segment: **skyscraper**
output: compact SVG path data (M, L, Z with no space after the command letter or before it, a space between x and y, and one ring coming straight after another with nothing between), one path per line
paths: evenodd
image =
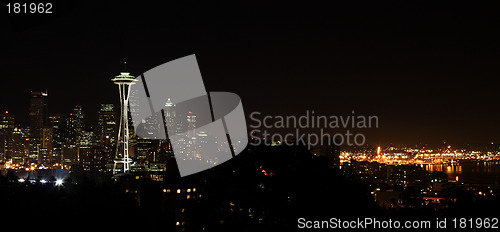
M187 115L188 128L186 144L187 151L190 156L196 157L198 152L197 149L196 127L196 116L191 112L190 111L188 117Z
M81 129L79 117L76 116L75 109L66 119L66 126L64 136L64 142L61 153L61 163L65 166L70 166L77 163L78 157L78 150L77 139L80 135L80 127Z
M43 128L47 123L48 118L48 114L47 93L34 91L31 91L30 105L29 109L30 127L30 154L29 156L30 162L38 162L39 157L39 153L41 146L41 141L43 134Z
M190 111L188 117L187 115L188 129L188 139L195 139L196 133L195 128L196 130L196 116L191 112Z
M85 133L85 124L84 119L85 115L83 110L81 106L75 106L73 111L74 121L74 130L76 141L76 143L77 147L84 146L85 146L86 143L85 138L86 138Z
M47 167L52 164L53 154L53 130L52 126L44 126L42 129L41 143L39 148L38 157L38 164Z
M14 121L15 117L14 114L9 114L9 112L5 110L5 113L1 113L0 116L0 160L3 160L10 159L12 156L14 144L14 139L13 135L14 131Z
M29 129L25 128L16 127L14 128L13 137L13 145L12 163L22 165L23 163L24 165L27 160L29 153Z
M176 115L175 112L175 104L171 102L171 100L172 99L168 98L166 103L165 104L165 118L166 126L169 127L173 127L174 125Z
M75 147L76 145L77 128L76 121L77 120L74 114L75 113L70 113L68 117L66 119L66 129L64 134L65 144L67 147L71 146Z
M52 161L56 163L61 163L61 160L62 148L64 144L64 137L63 133L65 128L63 116L60 114L53 114L49 116L49 124L52 128L53 130L53 142L52 157Z
M110 147L114 145L116 141L117 131L116 132L117 126L116 121L117 119L114 104L101 104L100 109L98 112L98 127L96 132L98 141L99 142L99 146L104 147Z

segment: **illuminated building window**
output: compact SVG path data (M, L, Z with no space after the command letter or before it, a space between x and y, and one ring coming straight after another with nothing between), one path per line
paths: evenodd
M191 191L191 189L187 189L187 192L190 193Z
M187 195L187 199L190 199L191 197L191 195Z
M181 189L177 189L177 192L178 194L181 193Z
M193 188L192 191L195 192L196 192L196 188Z
M170 193L170 189L166 189L166 192L169 193Z
M177 221L176 224L176 226L179 226L180 224L181 223Z

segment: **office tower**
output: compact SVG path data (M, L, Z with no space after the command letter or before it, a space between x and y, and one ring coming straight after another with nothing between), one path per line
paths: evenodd
M14 122L15 118L14 114L10 113L10 115L8 111L4 111L6 112L0 114L0 160L4 160L4 161L11 158L13 154L14 140L13 141L14 127Z
M95 145L93 138L94 138L94 131L90 130L84 130L83 133L82 138L80 142L80 147L91 147Z
M165 118L166 126L169 127L173 127L175 122L175 116L176 118L175 111L175 104L171 102L171 100L172 99L168 98L166 103L165 104Z
M124 72L120 72L122 73L111 80L118 85L120 100L121 110L120 114L121 114L119 126L118 131L118 137L116 153L113 171L114 174L121 171L125 173L129 172L132 159L130 158L129 141L130 136L129 127L129 107L128 103L130 94L130 88L132 84L136 81L134 76L131 76L130 73ZM122 168L118 167L122 165Z
M84 130L81 135L80 140L79 147L82 148L87 148L93 146L94 144L93 145L94 132L90 130Z
M196 126L196 116L191 112L190 111L188 117L187 115L188 129L188 139L195 139L196 131L195 132Z
M38 163L39 165L47 167L52 164L52 159L53 151L52 153L53 145L53 128L50 126L43 126L42 129L41 143L39 148L38 157Z
M79 123L74 111L69 114L65 121L66 121L65 129L63 134L64 136L64 142L61 153L61 165L68 167L72 165L77 163L78 159L78 154L77 137L79 133L79 127L80 129Z
M74 124L73 128L77 147L86 146L87 141L85 141L86 136L85 135L85 124L84 119L85 115L83 110L81 106L75 106L73 112Z
M65 128L63 116L60 114L53 114L49 116L49 124L52 128L53 136L53 138L52 161L55 163L61 163L61 160L62 148L64 144L64 135L63 133Z
M188 130L186 143L186 147L188 154L188 155L196 157L198 154L196 132L196 116L191 112L190 111L188 117L187 115Z
M48 117L48 107L47 100L48 94L43 92L31 91L30 105L29 109L30 127L30 151L29 158L30 162L37 162L39 157L39 153L41 146L41 141L43 134L43 127L46 125Z
M65 145L68 146L76 146L77 128L76 122L77 120L74 114L75 113L70 113L68 117L66 119L66 129L64 135Z
M98 141L100 147L110 147L115 145L116 139L116 127L117 129L116 120L117 119L114 104L101 104L100 109L98 112L98 127L96 132Z
M13 137L12 162L12 164L17 165L24 165L27 160L29 153L29 135L28 130L30 129L24 128L16 127L14 128Z

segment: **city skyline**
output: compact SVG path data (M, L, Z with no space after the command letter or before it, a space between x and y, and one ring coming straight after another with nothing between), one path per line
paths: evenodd
M477 2L341 1L320 2L166 1L151 3L132 1L103 0L96 3L85 1L55 0L47 2L3 2L0 15L0 76L0 199L3 231L12 231L31 227L115 231L291 231L313 229L428 229L451 230L498 229L500 201L500 92L495 82L500 76L500 31L499 2Z
M167 160L173 157L172 144L181 149L176 152L177 158L182 160L191 159L203 160L215 164L217 160L212 160L200 151L202 144L213 143L214 136L202 129L198 131L196 127L197 122L195 113L188 107L184 106L176 110L179 106L172 103L171 98L165 98L165 119L163 123L155 116L143 119L141 125L134 125L132 118L137 117L136 112L141 107L133 89L130 102L122 100L130 97L123 95L131 90L120 85L134 82L135 78L127 73L121 72L119 76L115 76L112 81L119 84L119 90L122 105L116 108L114 104L100 104L97 120L90 124L85 110L79 105L73 107L71 113L63 114L53 114L49 109L50 101L47 92L30 91L29 119L28 125L20 125L15 123L15 114L7 111L0 114L0 157L5 169L9 170L70 169L80 166L84 171L114 172L112 173L147 170L165 171ZM148 135L165 126L172 127L171 139L164 140L162 135L144 138L136 134L136 128Z
M15 115L9 111L1 113L1 139L3 146L1 156L11 168L36 167L59 167L69 169L72 164L83 164L85 170L92 168L103 170L108 167L113 159L113 148L117 142L118 112L114 104L100 104L97 123L95 127L88 127L89 123L84 110L81 106L75 106L70 114L53 114L49 110L48 93L32 91L29 109L30 122L28 126L19 126L15 124ZM425 144L399 145L389 143L385 144L368 144L361 146L341 146L344 151L340 156L340 162L349 162L350 160L365 161L400 165L431 164L452 164L461 160L497 160L499 156L499 145L492 142L477 145L444 143L437 146L429 146ZM165 102L165 126L171 127L178 134L187 129L187 140L181 136L173 143L185 143L191 151L181 151L175 154L170 150L171 155L175 155L179 158L190 155L200 158L190 139L203 139L207 136L206 132L195 132L196 115L191 112L176 112L174 103L168 97ZM153 151L169 153L168 147L171 141L155 143L151 139L135 136L135 129L129 133L133 138L132 153L134 157L134 163L142 164L161 160ZM162 125L156 120L147 119L140 128L150 128L145 131L154 131ZM328 144L322 143L308 148L320 155L325 152L324 147ZM266 146L273 146L287 141L273 141ZM321 119L322 115L312 115L312 120ZM399 151L386 153L387 149ZM375 147L379 147L375 156ZM324 125L329 124L324 120ZM354 120L351 125L356 125ZM255 138L250 139L255 142Z
M500 139L487 139L481 140L467 139L467 136L459 140L455 140L451 137L443 137L440 141L430 140L409 140L405 141L395 140L388 140L378 135L377 130L383 130L383 126L378 127L379 121L378 115L353 115L358 112L352 111L342 112L345 114L326 116L332 118L336 118L335 124L339 126L342 122L342 117L347 118L352 117L355 124L354 117L364 117L369 126L367 131L368 137L367 142L362 145L379 146L390 146L394 145L399 146L410 146L417 147L430 146L434 148L448 144L463 146L479 146L500 144ZM69 104L69 109L63 111L62 108L57 108L50 104L52 107L47 105L42 106L49 110L51 116L56 115L64 117L70 117L74 112L75 108L80 108L86 112L84 123L83 127L87 130L96 130L99 122L99 116L103 110L103 105L119 105L119 97L107 103L89 102L86 107L82 107L82 104ZM6 108L0 110L4 114L8 114L15 117L14 126L17 128L24 128L32 126L30 113L24 114L18 114L17 111L10 110ZM50 95L46 91L32 91L25 95L29 96L33 94L43 94L43 98L50 99ZM308 109L303 112L294 112L298 115L290 115L297 118L310 113ZM324 115L314 115L314 110L312 110L311 119L319 121L315 117L326 117ZM247 121L251 122L249 115L256 112L261 113L260 111L249 112L251 113L246 112ZM87 108L97 108L96 113L89 112ZM371 126L373 118L370 117L377 117L375 123L378 126ZM283 131L295 127L288 127L291 125L285 124ZM428 134L438 129L428 128ZM283 115L278 114L272 117L288 117ZM29 111L30 107L28 103L24 108ZM330 122L320 121L326 125ZM276 123L274 118L270 123ZM318 124L317 128L322 128ZM18 109L21 105L17 104ZM279 128L274 130L280 131ZM287 120L283 122L289 123ZM384 125L383 121L381 124Z
M274 113L277 105L283 113L295 115L310 109L322 114L348 114L353 110L361 114L379 115L381 127L370 134L368 143L443 143L476 143L499 141L500 111L494 106L500 97L499 93L491 82L499 76L496 55L500 34L495 26L499 21L491 10L497 8L489 3L479 3L472 9L461 4L434 3L428 7L435 10L426 12L427 7L413 9L409 6L396 6L374 3L355 5L344 3L329 7L299 8L292 4L280 6L271 4L257 17L245 10L227 11L207 5L199 8L172 12L164 17L160 8L138 10L131 3L116 4L102 5L104 10L90 4L67 5L51 18L38 17L38 22L7 17L3 25L7 32L0 40L4 44L9 44L0 55L4 85L9 87L0 93L2 99L17 99L2 102L2 109L17 113L20 123L27 123L27 105L29 91L49 91L52 106L63 113L70 111L74 105L81 105L89 112L97 112L100 103L117 103L118 99L108 79L123 69L122 62L127 60L131 74L142 73L160 64L193 53L197 54L206 87L211 91L231 91L241 96L248 112L259 111L269 114ZM177 9L178 3L165 3L164 8ZM132 18L122 18L123 11L137 16ZM94 17L85 17L85 11L94 12ZM198 15L195 20L186 16L194 13ZM380 16L377 12L392 12ZM95 118L96 113L88 115Z

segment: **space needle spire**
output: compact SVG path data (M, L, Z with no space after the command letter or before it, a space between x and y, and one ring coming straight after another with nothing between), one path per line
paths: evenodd
M135 84L135 77L130 75L130 72L125 71L111 80L118 85L119 89L121 110L121 114L119 127L118 134L118 138L115 157L113 170L113 174L120 172L126 173L130 171L130 165L132 161L130 157L129 148L129 125L128 120L129 116L128 107L130 92L131 85ZM126 71L126 62L124 62L125 69Z

